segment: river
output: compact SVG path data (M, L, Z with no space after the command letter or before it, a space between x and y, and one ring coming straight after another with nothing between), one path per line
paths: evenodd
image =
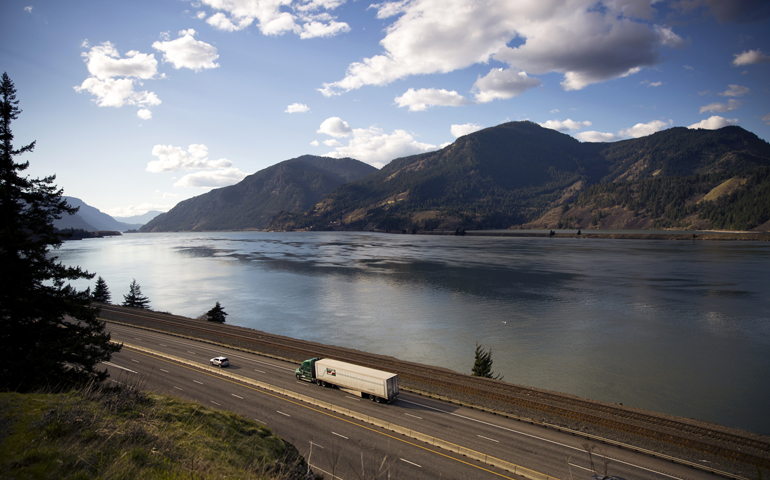
M770 243L754 242L429 236L364 233L289 233L231 232L215 233L126 234L120 237L67 242L55 253L64 264L78 265L106 279L114 303L121 303L132 279L136 279L154 309L197 318L219 301L228 313L227 323L283 335L354 348L471 373L476 343L492 350L493 370L511 382L708 421L770 435ZM95 285L93 280L74 283L80 288Z

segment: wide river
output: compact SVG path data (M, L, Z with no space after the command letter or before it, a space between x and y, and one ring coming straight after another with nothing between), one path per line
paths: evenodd
M719 423L770 435L770 244L755 242L687 241L429 236L364 233L231 233L126 234L121 237L67 242L55 253L63 263L82 267L105 278L115 303L121 303L132 279L136 279L154 309L197 318L219 301L228 313L227 323L292 337L345 346L470 373L476 344L492 348L495 371L507 381ZM75 283L79 287L94 286L94 280Z

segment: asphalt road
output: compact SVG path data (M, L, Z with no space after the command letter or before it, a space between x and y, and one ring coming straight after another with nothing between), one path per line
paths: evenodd
M397 400L389 404L377 404L341 391L298 381L294 377L295 364L173 336L107 323L114 340L176 356L205 366L213 356L224 355L230 359L229 372L303 394L441 439L522 466L535 472L561 479L589 479L593 473L606 474L637 480L669 478L686 479L714 479L714 475L663 460L496 415L402 392ZM183 365L125 347L106 365L115 381L143 381L146 389L194 400L215 408L236 412L266 425L281 437L295 445L316 471L325 473L326 478L359 479L367 478L440 479L523 478L506 471L378 427L244 383L231 380L192 366Z

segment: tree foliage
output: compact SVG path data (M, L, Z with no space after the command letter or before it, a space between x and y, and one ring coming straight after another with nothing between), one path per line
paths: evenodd
M150 299L142 294L140 285L133 278L129 288L129 293L124 295L124 301L121 306L145 309L149 308Z
M493 362L492 357L492 349L486 350L478 343L476 345L474 365L472 369L472 376L475 376L487 378L492 378L500 381L503 377L499 375L495 375L492 369Z
M104 303L109 303L111 299L111 294L105 280L100 276L96 280L95 288L92 295L92 299L97 302Z
M226 319L225 317L228 315L218 301L217 301L215 306L205 314L208 321L216 322L221 323L225 323Z
M94 276L78 267L66 267L49 253L61 246L61 240L53 226L53 221L65 214L75 213L77 209L70 207L62 197L62 190L54 186L55 175L34 179L20 174L29 167L29 162L16 163L14 157L34 150L35 142L17 149L13 146L12 123L20 114L15 86L5 72L0 87L0 257L0 347L5 361L0 363L0 390L27 391L44 387L61 387L77 382L106 379L107 373L96 369L98 363L109 360L121 347L110 343L110 335L104 331L104 323L96 318L97 311L90 306L90 292L74 289L67 281Z

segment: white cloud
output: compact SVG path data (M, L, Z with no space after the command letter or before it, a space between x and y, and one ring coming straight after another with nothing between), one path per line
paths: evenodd
M152 118L152 113L150 110L146 109L140 109L137 113L138 117L144 120L148 120Z
M629 136L635 138L646 136L653 134L672 124L672 119L667 122L656 120L645 124L639 123L630 128L619 131L619 136Z
M767 124L770 125L770 113L768 113L768 114L760 118Z
M286 113L302 113L307 112L311 109L308 106L300 103L294 103L292 104L287 106L287 109L283 112Z
M541 85L540 79L528 76L525 72L512 69L494 68L484 77L479 76L471 89L475 92L476 102L485 103L498 99L508 99L521 94L527 90Z
M315 141L310 142L310 145L315 147L319 146L319 142L317 140L313 140Z
M33 6L26 6L25 8L24 6L24 11L31 13L33 9Z
M609 142L617 140L618 136L614 134L595 131L586 131L574 135L577 139L583 142Z
M734 97L739 97L744 95L750 93L750 89L746 87L734 84L730 84L728 89L724 92L720 92L719 95L723 96Z
M716 112L720 113L725 112L736 110L742 106L742 102L735 99L729 99L727 103L720 103L716 102L702 107L700 107L699 113L710 112Z
M558 113L561 111L558 109L554 109L549 112L552 114Z
M188 174L179 179L174 185L174 187L192 187L207 188L222 187L235 184L239 182L248 175L234 167L216 170L204 171Z
M136 51L130 51L126 53L126 58L122 58L113 44L109 42L105 42L100 45L91 47L89 51L81 53L91 76L73 88L78 92L86 91L96 97L95 102L99 107L120 107L124 105L157 105L161 103L155 93L146 91L138 92L134 91L135 85L142 85L140 80L153 78L157 73L157 61L152 54L143 54ZM82 45L87 47L88 43L86 39Z
M200 20L201 20L205 19L207 15L205 11L198 11L196 14L196 18Z
M179 38L169 41L157 41L152 44L153 48L164 53L163 60L172 64L175 69L186 68L197 71L216 68L220 65L214 61L218 58L217 49L211 45L193 38L197 31L193 29L179 31Z
M199 144L191 144L186 152L182 148L169 145L155 145L152 150L152 155L158 157L158 160L151 161L147 164L146 171L154 173L167 172L175 172L181 170L206 169L218 168L219 169L227 169L232 167L232 162L224 158L217 160L208 160L208 149L205 145Z
M338 117L330 117L323 121L316 133L324 134L339 138L349 136L353 133L353 131L347 122Z
M448 91L444 89L434 89L432 88L415 90L411 88L401 96L394 99L399 107L403 107L408 106L410 111L424 111L433 106L459 106L466 105L469 101L455 91Z
M471 123L462 124L461 125L455 124L451 125L450 129L450 133L456 138L481 130L484 127Z
M446 73L493 60L507 63L512 71L538 75L553 72L564 74L563 89L572 90L633 73L644 67L655 65L661 61L660 49L666 47L680 47L685 43L671 28L652 24L638 18L651 18L653 11L650 3L622 1L604 1L598 8L595 0L533 1L487 0L415 0L382 3L371 6L378 9L378 18L393 18L381 42L383 53L349 64L343 80L324 84L320 90L326 97L370 85L384 85L412 75ZM490 98L508 98L522 91L508 88ZM520 44L509 48L511 42Z
M352 129L352 135L348 144L339 146L332 152L326 155L335 158L351 157L380 168L395 158L435 150L435 145L418 142L411 134L403 130L396 130L389 134L376 127Z
M165 212L169 210L173 207L167 204L147 203L142 203L142 204L103 210L104 212L113 217L129 217L141 215L153 210ZM174 195L174 199L180 196L178 195Z
M650 82L646 85L649 87L658 87L662 85L662 82L660 81L656 82Z
M735 58L732 63L733 66L741 66L753 64L764 63L770 62L770 56L763 53L760 49L745 51L740 54L734 54Z
M327 146L332 147L342 145L338 140L334 139L328 139L324 141L323 140L323 144Z
M338 21L328 12L343 4L345 0L202 0L202 3L217 11L205 21L219 30L232 31L243 30L255 22L263 35L279 35L292 32L304 39L331 36L350 31L349 24Z
M688 128L693 129L706 129L713 130L721 128L729 125L733 125L737 123L739 119L727 119L720 116L713 116L709 118L697 123L688 126Z
M563 121L555 120L550 120L543 123L538 124L545 128L556 130L561 132L565 132L574 130L578 130L585 127L591 126L593 124L589 121L578 122L568 119Z

